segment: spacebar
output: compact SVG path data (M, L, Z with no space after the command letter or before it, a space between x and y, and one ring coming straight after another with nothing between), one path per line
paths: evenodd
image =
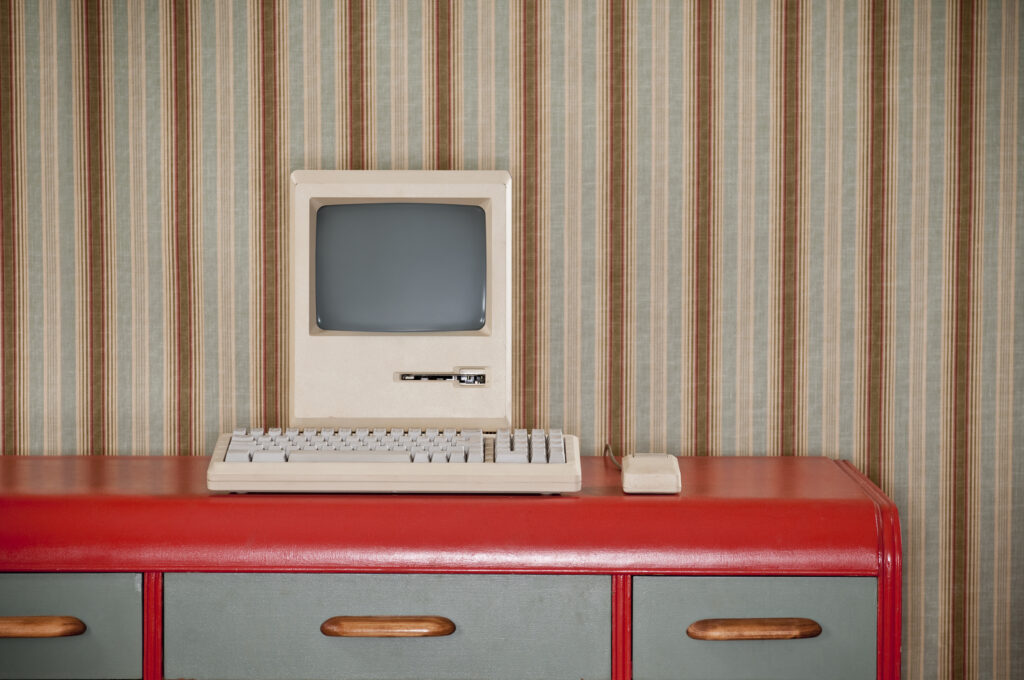
M288 458L289 462L345 462L362 463L385 462L410 462L410 456L408 452L400 451L294 451L289 454Z

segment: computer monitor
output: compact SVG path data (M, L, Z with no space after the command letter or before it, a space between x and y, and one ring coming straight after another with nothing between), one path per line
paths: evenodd
M290 282L289 419L291 426L474 427L490 430L509 426L511 417L511 177L505 171L336 171L302 170L292 173L290 245Z

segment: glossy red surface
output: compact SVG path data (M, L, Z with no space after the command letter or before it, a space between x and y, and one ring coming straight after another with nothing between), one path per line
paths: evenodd
M161 666L160 637L162 572L172 571L286 571L596 573L613 575L613 678L624 680L631 673L631 574L758 574L853 575L879 578L878 677L898 678L900 665L900 537L897 510L881 492L849 464L822 458L680 458L683 493L670 496L627 496L621 493L618 470L606 459L584 458L582 492L565 496L489 496L212 494L205 489L206 458L84 457L0 457L0 571L137 571L145 573L146 621L145 678L159 678Z
M680 458L684 491L678 496L623 496L617 469L603 459L584 459L584 490L572 496L491 496L210 494L205 487L206 458L22 458L0 457L0 569L12 570L454 571L637 573L760 573L877 575L879 568L876 502L835 461L817 458Z

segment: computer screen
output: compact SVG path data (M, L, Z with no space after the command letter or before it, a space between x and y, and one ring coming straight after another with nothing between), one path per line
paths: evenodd
M486 212L478 205L414 203L361 203L326 205L317 211L315 244L315 294L317 327L324 330L378 332L419 332L466 331L483 329L486 317Z
M508 427L511 416L511 177L505 171L336 171L302 170L292 173L289 274L289 421L292 426Z

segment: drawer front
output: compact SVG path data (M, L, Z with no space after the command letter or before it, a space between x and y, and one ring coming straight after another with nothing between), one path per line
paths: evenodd
M610 577L604 576L284 574L167 574L164 583L165 676L204 679L239 678L349 678L401 680L407 678L459 678L476 679L581 678L592 680L610 677ZM441 616L455 623L455 632L446 636L419 638L362 638L328 637L320 632L321 623L334 616Z
M71 616L80 619L86 626L85 632L77 636L48 638L0 638L0 678L34 679L39 678L83 679L88 678L140 678L142 671L142 580L141 574L0 574L0 617L42 616Z
M647 680L700 678L704 680L727 679L863 679L876 678L877 581L872 578L794 577L634 577L633 582L633 663L635 680ZM821 625L821 635L807 639L716 641L690 639L685 632L692 623L705 619L798 617L812 619Z

